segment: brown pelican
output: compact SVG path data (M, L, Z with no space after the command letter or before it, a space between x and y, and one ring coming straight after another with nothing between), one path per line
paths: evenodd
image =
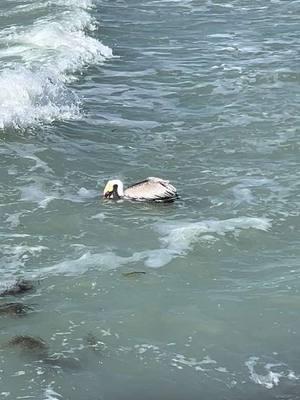
M167 181L160 178L154 177L149 177L144 180L140 182L134 184L125 189L121 180L110 180L106 185L103 194L105 198L117 200L122 198L127 199L139 201L173 202L178 196L177 193L176 188Z

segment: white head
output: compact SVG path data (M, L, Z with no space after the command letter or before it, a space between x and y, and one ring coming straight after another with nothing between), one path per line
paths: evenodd
M122 181L116 179L114 180L109 180L106 185L104 190L103 195L106 198L113 199L117 199L124 196L124 189Z

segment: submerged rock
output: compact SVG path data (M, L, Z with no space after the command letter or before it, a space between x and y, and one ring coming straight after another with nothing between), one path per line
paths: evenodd
M5 289L4 291L0 292L0 296L13 296L24 293L24 292L32 290L34 287L33 283L31 281L27 280L18 280L12 286Z
M7 347L18 348L23 351L37 355L42 356L47 356L48 352L48 348L47 344L44 340L39 337L27 336L19 335L21 336L16 336L9 340L8 344L7 342Z
M32 310L32 307L21 303L16 302L12 302L10 303L6 303L0 304L0 316L23 316L27 314L27 311Z
M27 357L33 358L35 360L39 359L41 361L46 365L53 366L51 367L73 370L77 370L81 368L80 362L77 358L67 357L60 355L55 354L53 355L49 355L48 346L46 342L41 338L32 336L21 335L11 338L5 345L5 347L14 348L20 350L21 354Z

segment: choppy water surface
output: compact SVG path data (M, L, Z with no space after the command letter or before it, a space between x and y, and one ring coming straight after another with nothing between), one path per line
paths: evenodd
M127 399L300 399L299 329L300 238L299 98L299 1L204 1L8 0L0 6L0 86L1 190L0 194L1 248L0 269L2 287L19 278L34 279L37 289L16 299L34 308L25 317L0 316L0 399L122 400ZM107 179L117 177L129 184L147 176L168 177L177 187L182 198L176 204L164 205L104 202L99 195ZM48 358L5 345L15 335L31 335L43 338L48 344ZM132 271L142 271L146 274L125 275ZM15 298L1 298L1 304Z

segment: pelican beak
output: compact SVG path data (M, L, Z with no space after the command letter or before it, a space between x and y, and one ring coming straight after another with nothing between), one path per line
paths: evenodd
M113 192L113 188L110 182L108 182L104 189L103 193L103 197L107 198L111 197L110 196Z
M105 198L109 198L112 193L113 192L108 192L108 191L103 194L103 195Z

